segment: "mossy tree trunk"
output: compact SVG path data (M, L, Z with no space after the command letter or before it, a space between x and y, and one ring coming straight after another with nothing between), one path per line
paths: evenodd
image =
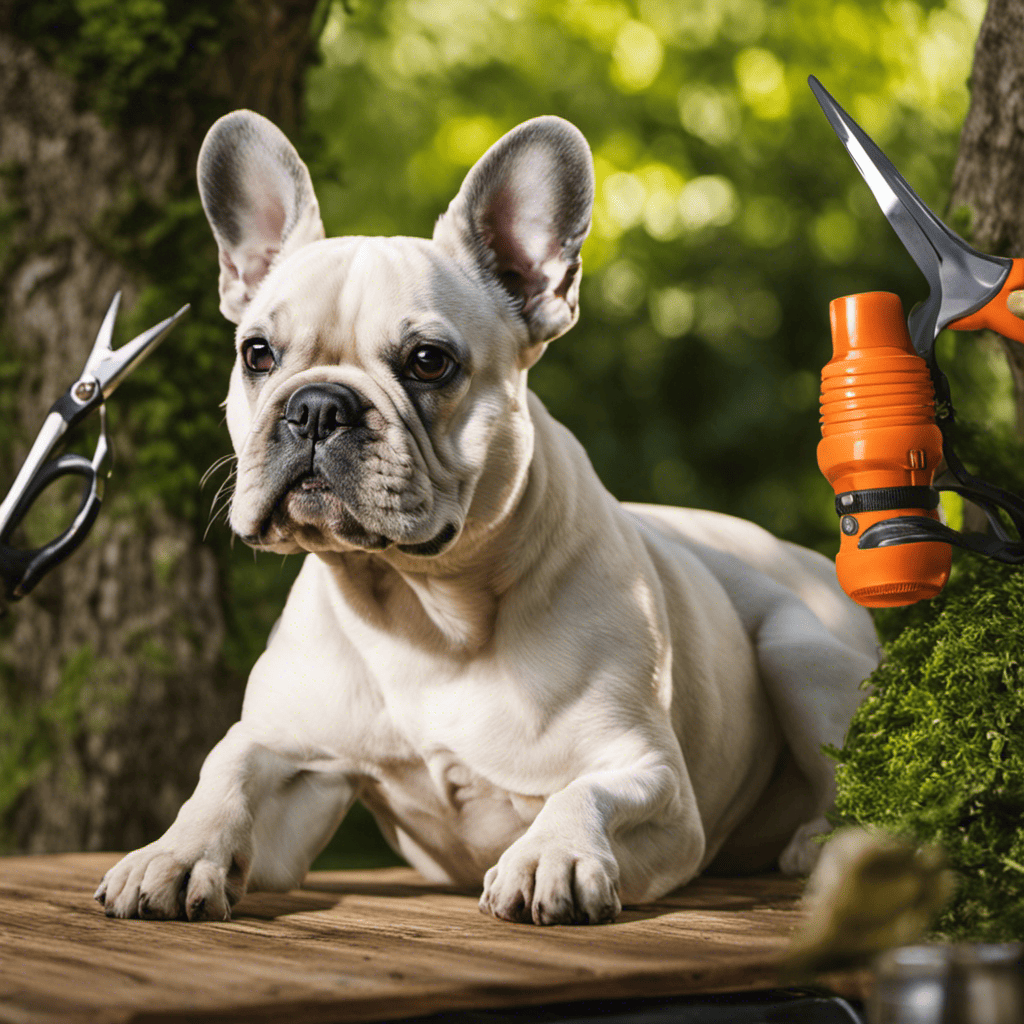
M970 242L982 251L1009 256L1024 256L1024 7L1019 0L991 0L977 39L971 82L971 104L961 136L950 203L953 212L965 207L970 211ZM1024 435L1024 347L1015 341L1002 341L1014 378L1018 430Z
M301 104L304 72L314 53L318 0L242 0L213 6L177 0L162 5L98 4L85 20L71 0L0 1L0 411L0 480L11 480L50 404L82 367L106 306L118 288L125 293L118 343L190 300L194 314L113 400L111 436L118 463L106 506L84 548L11 609L0 636L0 842L6 850L125 849L152 839L167 825L194 784L202 758L238 712L244 679L222 656L226 627L221 566L216 551L200 543L205 510L191 493L212 452L228 450L226 436L214 443L196 424L218 423L230 356L230 326L216 320L216 253L207 238L192 179L198 147L211 119L237 106L251 106L294 132Z

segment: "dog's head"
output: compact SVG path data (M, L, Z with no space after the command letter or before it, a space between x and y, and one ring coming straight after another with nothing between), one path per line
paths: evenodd
M429 240L401 237L325 237L308 170L284 135L263 116L238 110L213 125L199 155L198 176L202 202L219 247L221 311L237 325L237 356L227 399L227 422L239 463L230 519L233 530L253 546L283 552L368 550L426 557L448 551L460 538L500 520L521 490L532 452L532 427L526 407L525 373L550 341L572 326L578 314L580 249L589 227L594 175L588 146L577 128L553 116L528 121L497 142L474 166Z

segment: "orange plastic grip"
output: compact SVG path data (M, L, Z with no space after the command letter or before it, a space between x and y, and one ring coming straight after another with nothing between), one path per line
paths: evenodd
M1024 343L1024 321L1009 311L1007 301L1010 292L1024 289L1024 259L1013 259L1013 265L1007 278L998 294L984 306L973 314L950 323L949 327L955 330L972 330L991 329L1006 337Z
M934 393L927 366L912 348L899 297L883 291L836 298L830 305L834 355L822 372L821 409L822 440L818 447L818 465L837 494L883 488L929 486L942 456L942 435L935 422ZM836 560L838 581L853 600L870 607L905 605L938 595L948 578L951 562L951 548L942 542L921 542L864 550L857 545L866 528L877 522L901 516L926 516L938 520L937 511L910 508L862 513L843 517L840 550Z

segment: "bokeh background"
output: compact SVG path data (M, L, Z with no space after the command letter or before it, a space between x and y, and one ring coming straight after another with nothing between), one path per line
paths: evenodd
M129 281L120 341L190 301L193 314L119 392L110 411L119 460L104 523L80 564L97 566L83 587L121 586L118 608L103 636L61 624L103 605L70 608L72 562L0 623L0 836L6 850L125 847L153 839L191 788L201 757L237 711L246 673L260 651L300 563L232 546L215 493L227 467L201 488L203 472L231 450L220 407L232 358L232 327L217 314L216 256L190 176L195 147L212 120L234 106L251 105L278 119L309 164L329 234L428 234L471 165L504 132L536 114L561 114L585 132L594 154L598 186L593 228L584 248L580 323L530 372L533 389L583 443L604 483L621 499L701 506L750 518L779 535L834 555L839 542L831 490L816 469L818 373L830 355L828 302L866 289L896 291L909 309L926 288L817 106L805 82L814 73L879 144L930 206L960 227L960 211L945 209L984 0L351 0L306 5L235 1L215 10L183 0L43 0L0 7L7 103L32 92L11 70L45 74L75 132L124 141L125 155L96 208L64 223L32 205L32 161L18 158L12 123L0 131L0 238L5 302L30 311L1 337L0 383L9 393L0 422L0 479L11 478L49 403L75 374L114 287ZM947 339L939 345L963 417L987 424L1013 424L1010 372L994 342ZM21 281L34 253L81 238L110 266L76 307L53 298L53 317L36 316ZM386 857L364 813L345 824L322 864L374 863ZM49 376L35 372L36 354L59 326L71 341ZM94 158L69 127L68 175ZM157 184L141 175L152 150L171 168ZM147 566L138 594L127 589L122 564ZM142 623L113 648L105 640L128 619ZM140 606L167 600L168 616L139 617ZM208 576L200 601L188 588ZM31 526L41 539L52 517Z

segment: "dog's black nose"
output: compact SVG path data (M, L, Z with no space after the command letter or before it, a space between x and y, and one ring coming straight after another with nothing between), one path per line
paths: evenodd
M354 390L342 384L325 382L302 386L292 394L285 407L284 417L292 432L298 437L316 442L325 439L341 427L352 427L361 421L364 409L362 400Z

